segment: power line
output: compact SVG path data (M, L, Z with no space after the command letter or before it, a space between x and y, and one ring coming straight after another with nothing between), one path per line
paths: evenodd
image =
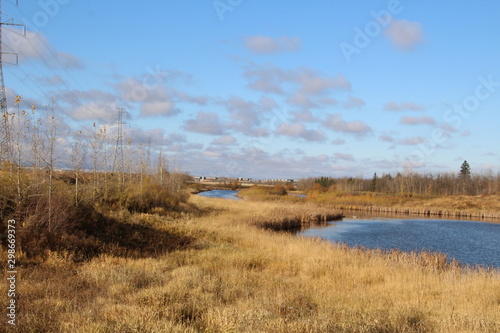
M66 73L70 80L72 80L76 87L80 89L86 96L90 101L95 101L93 97L82 87L74 77L62 63L57 55L52 48L46 41L42 36L39 40L44 46L51 56L51 60L57 63L62 70ZM53 65L45 59L45 56L32 44L33 48L40 58L53 73L56 73L53 68ZM69 92L71 88L65 80L63 83L65 85ZM27 15L20 7L19 11L21 15L27 16ZM80 105L83 105L80 100ZM77 99L81 99L80 98L76 96Z
M4 76L3 71L3 54L13 54L11 53L4 53L2 49L2 34L3 26L21 26L26 27L23 25L14 23L12 19L4 22L3 19L2 4L2 0L0 0L0 107L2 115L1 124L0 126L2 131L0 146L0 160L3 161L8 159L8 155L11 150L11 142L9 120L9 116L7 108L7 104L5 86ZM17 6L17 0L16 3Z

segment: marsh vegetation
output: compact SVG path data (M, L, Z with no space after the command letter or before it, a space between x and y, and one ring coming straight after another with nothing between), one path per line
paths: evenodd
M242 202L193 196L185 205L198 208L175 215L116 212L108 216L123 221L114 226L136 240L137 244L120 244L117 237L114 245L96 255L82 260L68 249L45 250L45 257L30 261L26 253L22 259L19 332L166 332L464 332L496 332L500 327L500 280L497 272L483 269L469 270L447 261L445 256L433 253L411 253L356 249L315 239L299 238L291 234L271 232L269 225L282 223L283 212L298 217L309 214L309 207L273 202ZM128 246L133 247L135 251L123 251Z

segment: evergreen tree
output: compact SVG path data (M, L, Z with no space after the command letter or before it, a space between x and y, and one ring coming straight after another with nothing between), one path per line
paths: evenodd
M466 160L462 163L459 176L462 178L469 178L471 173L471 169L470 166Z
M378 177L376 173L374 173L374 175L372 179L371 186L371 190L372 192L376 192L377 188L377 185Z

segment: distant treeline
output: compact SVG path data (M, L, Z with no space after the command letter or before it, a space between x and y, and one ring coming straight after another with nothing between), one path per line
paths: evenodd
M500 194L500 174L495 174L491 171L482 173L475 173L466 168L462 167L461 171L456 173L421 174L412 172L399 173L395 176L388 174L383 174L380 176L376 174L370 179L355 177L345 177L341 178L325 177L309 178L300 180L297 187L301 190L305 191L312 190L344 192L352 194L366 192L377 192L401 194L438 195L442 196L453 195L487 195Z

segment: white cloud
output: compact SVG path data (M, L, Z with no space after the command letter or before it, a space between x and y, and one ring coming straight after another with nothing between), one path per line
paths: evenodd
M129 102L132 106L139 105L140 107L140 112L141 116L172 116L179 113L180 111L176 106L173 96L164 85L150 85L147 81L136 78L125 78L114 86L118 93L122 101Z
M292 113L293 117L292 122L315 122L319 120L313 115L311 111L307 110L300 110L302 111L297 111Z
M334 145L342 145L346 143L346 141L345 140L340 138L337 138L331 142Z
M203 156L210 157L218 157L222 156L222 152L218 151L213 151L207 150L207 151L202 152Z
M409 102L405 102L399 103L392 101L388 102L384 105L384 110L389 111L403 111L407 110L412 111L421 111L425 108L421 105L416 103Z
M174 96L182 101L195 104L204 106L207 105L210 99L206 96L195 96L182 91L177 90L173 90L173 94Z
M217 113L200 111L195 118L186 120L184 127L185 130L204 134L216 135L220 135L224 134L224 127L220 121Z
M74 55L64 52L56 51L50 44L46 37L41 33L36 33L28 30L25 37L21 30L17 29L4 29L2 43L6 45L5 52L13 53L17 53L19 57L19 62L24 62L28 59L40 60L46 66L52 69L62 69L66 70L71 69L81 69L85 68L83 61ZM9 62L9 55L4 55L4 61Z
M402 145L417 145L422 143L426 140L425 139L419 136L414 136L416 137L407 138L399 141L398 143Z
M362 99L357 97L351 96L349 96L349 100L344 103L343 106L346 109L360 108L366 105L366 102Z
M233 136L229 135L225 135L214 140L212 142L213 145L224 145L222 146L234 145L236 142L237 141Z
M277 38L274 38L266 36L246 36L244 43L247 49L256 54L270 54L282 52L291 52L298 51L301 47L301 42L299 38L282 36Z
M432 125L436 124L436 120L434 118L427 116L416 117L402 116L400 120L400 124L409 125Z
M86 67L85 66L82 60L71 54L70 54L63 52L57 52L56 51L54 59L52 60L62 67L66 69L83 69Z
M262 124L266 112L277 106L276 102L270 98L263 98L257 103L243 99L242 97L232 96L225 100L220 100L218 103L224 106L230 114L230 118L232 121L227 124L227 128L236 130L246 135L257 137L268 136L269 132L267 128L258 127Z
M321 131L313 130L306 129L303 124L288 124L282 123L277 127L276 132L278 134L294 138L301 138L307 141L325 141L327 138L325 134Z
M412 22L404 20L394 20L390 25L385 31L386 37L399 49L403 51L413 51L417 45L423 42L423 30L422 25L418 22Z
M281 85L288 80L288 73L282 69L272 66L268 65L260 66L256 65L252 65L244 70L243 76L249 81L248 87L251 89L267 93L282 94L284 93L282 89Z
M142 104L140 112L141 116L171 116L179 113L180 111L176 109L174 103L169 100L165 101L158 101L146 102Z
M186 143L187 139L185 135L177 133L171 133L166 136L165 130L160 128L145 130L139 128L135 128L124 127L125 138L126 137L130 138L133 144L149 144L163 146L173 146L181 144Z
M335 153L334 156L335 159L337 160L354 161L356 161L355 160L352 154L344 153Z
M78 107L87 102L97 104L111 104L115 105L118 104L118 98L114 94L101 90L96 89L84 90L72 89L74 90L58 90L56 94L54 95L57 102L61 102L66 103L73 107L73 108Z
M323 123L324 126L337 132L340 132L354 134L357 136L362 136L366 135L372 131L371 127L370 127L364 122L359 120L355 121L347 122L342 119L342 115L337 113L338 114L329 115L327 119Z
M330 77L321 75L309 68L305 67L289 70L283 70L277 67L271 66L260 66L254 65L250 68L245 69L244 75L249 81L248 87L255 90L267 93L284 94L287 89L292 91L288 93L290 96L301 95L308 97L315 96L320 96L324 98L324 95L336 90L347 91L351 90L351 84L343 75L339 74L334 77Z
M54 87L55 86L61 86L67 84L67 81L59 75L52 75L54 76L46 77L37 77L35 78L37 82L44 86L50 86Z
M386 135L382 135L379 137L380 141L385 142L394 142L395 140L392 136Z
M313 102L309 96L303 93L296 93L296 94L286 99L286 102L293 105L298 107L307 109L308 108L314 108L318 106Z
M321 155L316 156L316 158L318 161L325 162L329 161L331 159L327 156L329 155L323 154L319 154Z
M320 76L314 71L307 68L303 68L291 74L295 77L292 80L300 85L300 89L299 92L304 93L309 95L313 95L322 94L332 89L341 90L351 90L351 83L347 81L343 75L338 75L333 78L324 77Z
M113 121L117 119L117 105L113 103L88 103L79 106L69 112L69 116L76 120L96 120L104 122L108 122Z

